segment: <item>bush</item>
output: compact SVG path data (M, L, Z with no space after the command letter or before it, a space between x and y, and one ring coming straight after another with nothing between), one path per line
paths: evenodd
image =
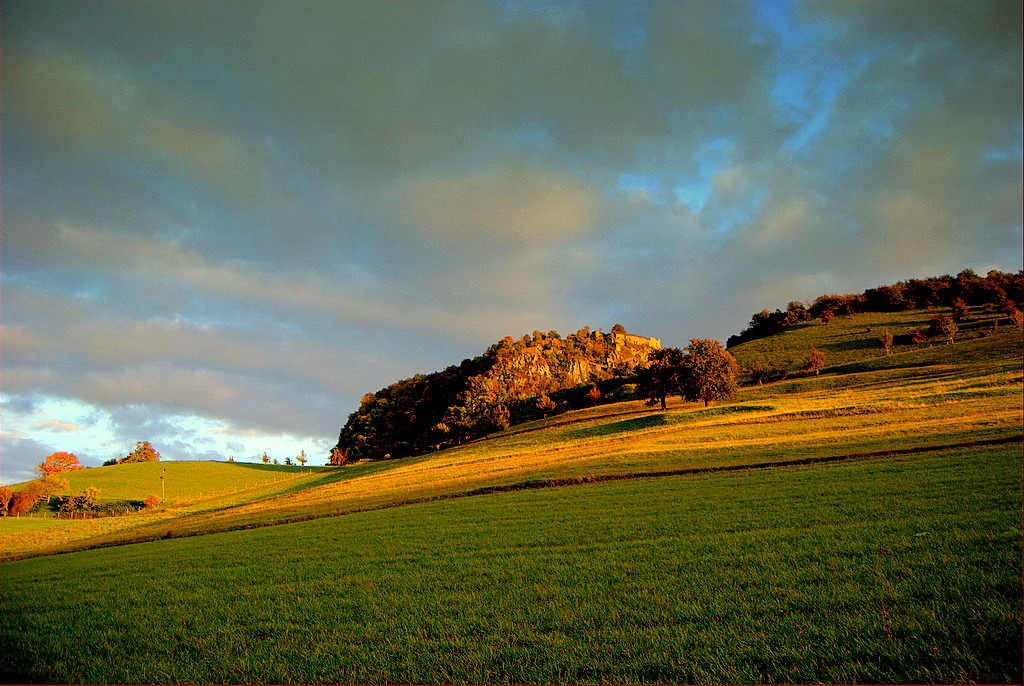
M931 320L929 330L929 336L944 337L948 343L953 344L955 335L958 331L958 327L953 318L943 315L938 315Z
M146 508L153 508L161 504L161 500L156 494L147 496L144 500L143 503Z
M8 508L8 513L15 516L30 512L39 501L28 487L24 490L14 493L10 501Z
M825 363L825 354L813 347L804 364L804 368L809 372L813 371L816 376L820 373L820 369L824 367Z
M886 355L891 355L894 341L894 336L889 329L884 330L879 339L880 344L885 351Z

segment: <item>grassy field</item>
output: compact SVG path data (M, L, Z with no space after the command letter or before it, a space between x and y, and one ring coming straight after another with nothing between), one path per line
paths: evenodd
M488 495L243 532L164 541L5 564L1 638L6 680L41 682L821 682L1019 682L1021 674L1020 446L997 446L775 470L657 478Z
M83 521L10 519L0 522L0 553L6 560L78 550L72 554L3 563L1 643L5 681L124 682L666 682L1019 682L1021 678L1021 525L1022 349L1019 329L1004 326L950 345L908 348L889 356L854 345L830 356L823 374L744 388L736 400L709 407L670 401L668 413L625 402L566 414L433 455L333 469L295 469L219 463L132 465L76 473L73 490L95 482L109 498L140 499L159 488L159 470L167 467L167 506L135 515ZM787 335L800 346L812 333L864 338L867 319L850 318L739 346L735 355L782 356Z

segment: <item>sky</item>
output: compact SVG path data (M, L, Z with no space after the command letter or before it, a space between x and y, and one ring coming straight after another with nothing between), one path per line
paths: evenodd
M170 460L308 456L320 465L364 393L474 357L505 335L614 326L683 347L691 337L723 340L746 327L753 312L918 277L1022 268L1022 22L1020 1L525 2L91 1L5 0L2 5L2 416L0 481L22 482L49 453L66 449L93 467L147 439Z

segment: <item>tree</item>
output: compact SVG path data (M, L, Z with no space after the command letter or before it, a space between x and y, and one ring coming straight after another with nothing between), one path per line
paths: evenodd
M285 465L288 466L294 466L294 463L291 457L286 457L285 460Z
M929 335L934 336L940 336L946 338L948 343L952 344L958 329L956 322L951 317L943 315L938 315L931 320L929 330Z
M0 516L5 516L8 512L9 506L14 494L13 490L9 487L5 486L0 486Z
M94 486L90 486L85 489L81 495L71 495L63 499L59 506L59 511L66 514L86 513L96 509L100 490Z
M536 402L537 409L541 412L542 416L546 418L555 412L557 408L556 403L546 393L540 395Z
M1019 329L1024 330L1024 314L1019 310L1014 310L1010 316L1011 320Z
M678 393L680 389L680 375L683 358L683 352L677 348L664 348L652 351L648 359L648 365L638 370L638 392L648 406L652 406L660 402L661 410L666 410L666 399L668 395Z
M36 496L37 495L29 486L13 494L8 507L8 514L16 516L27 513L32 509L39 500Z
M810 313L802 302L798 301L790 301L787 306L786 315L786 323L790 325L796 323L808 321L811 319Z
M836 315L836 311L830 308L826 308L821 312L820 317L821 321L826 325L835 319Z
M591 402L595 408L597 404L601 397L601 392L595 383L587 393L586 396Z
M135 449L119 461L120 464L148 462L155 462L160 460L160 455L147 440L136 443Z
M295 459L298 464L303 467L306 465L308 459L303 449Z
M892 355L892 348L894 340L894 336L889 329L885 329L880 336L879 341L885 351L886 355Z
M62 491L69 489L69 482L55 475L47 475L39 482L37 482L41 499L49 500L51 496Z
M62 486L66 487L68 483L53 477L48 477L42 480L30 482L21 490L13 494L8 506L8 514L17 515L28 513L39 502L46 500L57 490Z
M333 466L341 466L346 464L348 459L348 452L340 447L336 446L331 451L328 459L328 463Z
M78 459L74 454L67 452L55 452L45 458L44 462L40 463L35 469L36 473L44 477L84 469L85 467L79 463Z
M683 398L690 401L703 401L706 408L712 400L731 398L735 394L737 387L738 364L732 354L726 351L719 341L711 339L692 339L685 350L681 366L680 383L680 391Z
M769 378L770 374L769 371L761 361L756 361L750 366L748 370L753 380L757 381L758 385L763 385L764 381Z
M816 376L820 373L820 369L824 367L825 361L825 354L812 346L812 349L808 357L805 361L804 366L805 370L809 371L813 371Z
M270 464L270 457L266 454L268 453L264 452L261 457L262 464Z
M951 302L952 318L958 322L967 318L968 314L968 306L963 298L957 297Z

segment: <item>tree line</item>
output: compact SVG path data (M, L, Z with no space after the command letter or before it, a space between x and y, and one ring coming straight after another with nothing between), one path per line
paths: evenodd
M765 309L753 315L747 328L727 340L727 348L752 340L780 333L793 324L819 319L826 323L838 316L847 316L867 312L888 312L945 307L953 309L954 314L971 306L981 306L1000 311L1014 319L1024 308L1024 270L1015 274L992 270L984 278L968 268L953 276L949 275L904 281L868 289L859 294L821 295L808 306L798 300L789 302L785 311Z

